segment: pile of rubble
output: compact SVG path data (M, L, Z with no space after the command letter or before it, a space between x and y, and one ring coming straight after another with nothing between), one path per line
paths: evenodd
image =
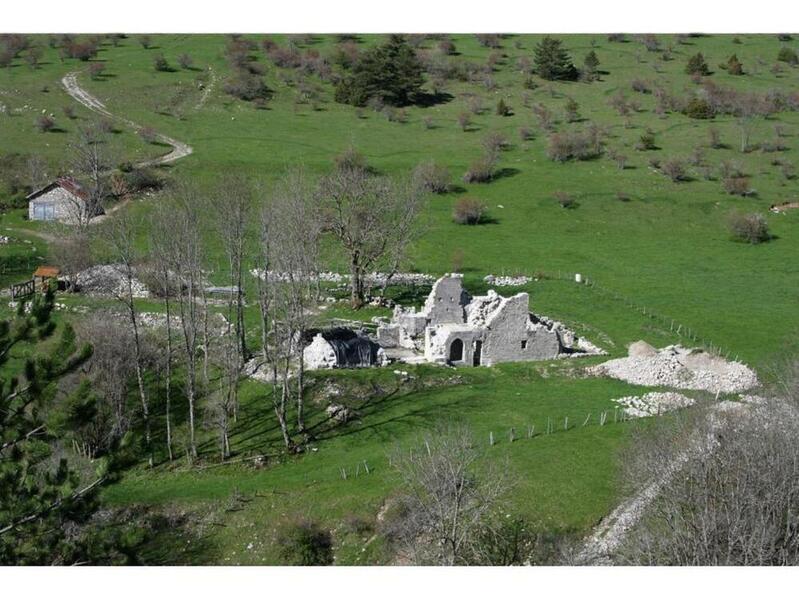
M691 406L696 402L693 399L681 394L674 392L653 392L638 396L630 396L614 399L613 401L622 407L627 415L637 418L655 416L668 412Z
M712 392L732 393L742 392L758 385L757 374L743 363L727 360L698 349L688 349L675 344L659 350L640 340L630 346L628 357L610 360L587 370L590 374L611 377L639 385L671 387L681 389L704 390Z
M498 287L516 287L525 285L534 279L531 277L522 275L518 276L496 276L490 274L484 277L484 281L488 284Z
M89 295L106 296L126 296L128 292L127 288L128 284L124 266L117 264L93 266L77 274L76 281L78 290ZM148 298L150 293L146 286L134 276L131 283L133 298Z

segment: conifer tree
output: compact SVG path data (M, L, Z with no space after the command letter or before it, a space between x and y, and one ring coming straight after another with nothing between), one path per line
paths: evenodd
M690 58L685 68L685 72L690 75L700 75L705 76L710 74L709 68L702 54L701 53L697 53Z
M37 355L37 345L54 334L55 325L51 319L54 297L52 290L28 303L21 302L14 320L0 321L0 394L0 565L73 564L95 558L104 560L114 552L105 546L110 543L111 532L92 531L92 536L75 533L73 525L83 526L98 508L97 492L101 486L112 479L115 463L111 455L95 462L98 470L90 476L81 474L54 451L58 438L71 428L91 417L94 400L86 385L81 385L56 407L52 401L57 383L64 375L74 372L91 354L91 346L77 348L74 331L65 326L58 341L46 355ZM12 366L20 359L16 354L28 357L21 368Z
M341 80L336 89L335 98L337 102L361 106L365 105L369 100L374 98L393 106L403 106L413 103L421 92L421 87L424 82L422 66L413 49L402 35L391 35L386 42L366 52L354 65L350 74Z
M578 77L578 72L575 66L574 66L568 53L562 46L562 41L546 35L541 41L534 50L535 54L534 58L535 70L540 77L547 80L574 80Z

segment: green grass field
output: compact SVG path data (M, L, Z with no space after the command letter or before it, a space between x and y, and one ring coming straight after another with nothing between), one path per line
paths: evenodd
M663 47L671 46L671 61L633 40L615 44L602 35L560 35L578 67L591 48L600 59L601 80L590 83L538 82L538 88L527 90L515 61L531 54L541 35L507 35L493 73L496 89L488 90L479 82L448 81L444 88L451 100L428 107L408 107L406 123L392 122L381 114L334 103L332 86L309 77L322 90L318 110L295 102L297 90L286 82L292 71L276 68L258 51L274 96L263 110L233 99L221 87L230 70L224 58L224 35L158 35L148 51L133 37L103 45L97 59L107 65L104 78L91 80L84 62L58 59L57 50L46 47L40 68L33 70L19 61L0 71L0 153L40 154L55 170L65 163L65 144L91 113L67 97L59 82L64 73L80 71L79 82L114 113L190 144L195 153L162 170L169 177L211 183L223 173L238 172L272 182L297 163L316 176L330 168L334 156L352 144L382 173L399 175L432 158L449 168L460 190L432 198L423 216L424 236L412 249L407 269L440 274L451 270L458 254L469 290L483 291L485 274L550 274L528 285L533 310L563 321L618 356L632 340L644 339L657 346L680 341L667 324L671 319L763 372L796 341L799 330L799 210L771 215L770 205L799 200L798 179L784 179L774 159L799 165L799 113L785 111L755 122L751 144L774 141L776 125L783 127L785 151L740 153L740 131L733 116L696 121L676 112L656 115L654 96L631 90L634 78L656 83L679 95L698 87L683 70L689 56L702 51L712 71L709 81L741 90L796 92L799 70L784 63L779 73L772 70L782 44L799 50L798 41L781 42L771 35L687 37L658 36ZM508 458L517 486L512 495L514 510L550 529L583 532L607 513L617 499L616 452L623 445L629 423L579 427L586 416L611 407L610 399L637 391L617 381L576 378L568 362L456 371L461 383L408 390L382 403L357 390L361 381L397 383L391 369L323 376L355 386L351 400L364 406L361 419L318 440L318 451L259 469L241 464L197 470L164 465L151 472L137 468L105 494L113 505L142 504L183 508L209 524L202 543L174 539L174 555L151 558L156 562L272 563L278 560L271 541L276 525L291 516L310 515L337 529L348 514L371 519L395 489L386 456L394 444L411 444L420 431L449 416L466 421L484 443L492 430L501 441L486 453ZM556 163L546 158L546 138L529 106L542 102L556 115L558 131L585 126L590 120L609 129L608 145L629 157L623 171L606 156L583 162ZM750 177L756 196L741 198L724 193L719 179L706 180L691 166L689 181L674 183L650 167L650 159L688 158L698 146L715 173L723 160L737 161ZM46 245L19 210L0 215L0 233L13 239L0 248L2 286L23 278L30 262L45 261ZM234 452L268 453L278 448L266 387L251 381L244 386L243 414L234 431ZM482 154L482 137L491 132L504 132L512 146L499 157L503 176L488 184L459 183L470 162ZM759 246L733 242L725 222L733 209L766 214L774 239ZM378 540L368 543L342 530L336 536L337 563L362 564L388 560ZM118 160L136 160L161 155L168 149L147 143L122 126L111 138ZM453 203L464 195L485 201L492 222L471 228L451 222ZM567 417L575 428L508 444L507 430ZM452 35L460 58L484 64L490 52L471 35ZM174 67L183 52L192 56L196 69L155 72L152 57L161 52ZM464 133L456 121L473 96L481 97L485 110ZM641 107L626 120L609 106L608 99L621 90ZM38 133L33 122L42 109L54 113L61 132ZM747 73L737 78L717 67L735 52ZM343 480L339 471L367 460L373 473ZM647 128L655 131L657 150L637 151L634 145ZM336 44L333 36L316 36L306 47L328 54ZM570 97L579 104L581 123L564 123L564 107ZM558 190L572 194L579 206L563 210L551 195ZM339 307L322 316L369 318L380 311L356 314ZM158 197L133 202L129 208L145 215ZM513 108L513 116L496 116L494 109L500 97ZM202 451L210 466L216 449L209 431ZM709 128L719 130L724 148L709 148ZM597 285L580 286L565 280L578 271ZM435 382L441 370L424 368L418 380ZM329 268L343 269L343 258L331 252ZM378 42L379 36L360 36L362 48ZM526 126L536 134L524 142L517 131ZM231 508L230 497L240 492L247 500ZM75 106L76 120L61 114L65 105ZM256 329L254 308L247 325ZM164 114L170 104L180 116Z

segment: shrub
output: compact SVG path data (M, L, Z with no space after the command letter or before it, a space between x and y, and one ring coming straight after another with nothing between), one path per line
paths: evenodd
M708 131L708 142L711 148L718 149L723 147L719 130L715 127L711 127Z
M445 55L452 55L456 54L456 46L452 41L448 39L444 39L439 42L437 47L440 52Z
M337 170L342 171L351 171L368 172L370 168L365 157L352 146L349 146L334 158L334 163Z
M742 64L734 53L728 60L726 66L727 71L732 75L743 75L744 73Z
M333 547L331 534L317 523L306 520L284 524L278 532L277 542L281 559L286 565L301 566L314 566L329 565L333 563Z
M689 58L688 62L685 68L685 72L690 75L695 75L706 76L710 74L709 68L702 54L698 53Z
M428 130L436 128L433 120L432 117L428 116L423 116L422 121L424 128Z
M162 187L163 183L156 171L150 168L142 167L132 167L127 171L123 171L123 179L128 190L135 192L149 190L158 189Z
M509 116L513 114L510 106L505 103L504 99L500 99L497 104L496 109L496 114L499 116Z
M265 101L271 97L271 91L261 77L244 72L239 72L238 74L226 80L223 86L223 90L228 94L245 101L254 101L258 99Z
M442 194L449 191L451 178L449 171L445 166L437 164L435 161L431 160L420 164L414 169L413 177L415 184L428 192Z
M475 225L479 224L483 221L486 209L485 205L481 200L465 197L458 199L454 206L453 213L453 219L455 223L469 225Z
M727 176L722 179L722 186L725 192L731 195L744 196L752 195L753 191L751 188L749 178L744 176Z
M642 151L653 150L657 149L656 143L655 134L651 129L647 129L647 130L639 136L639 141L636 145L636 149Z
M608 154L609 158L615 162L617 167L621 170L625 169L627 162L627 156L615 149L609 149Z
M712 107L708 101L702 98L694 97L688 102L683 111L684 114L690 118L699 119L709 119L714 117L714 112Z
M43 133L51 131L55 126L55 120L51 117L47 115L41 115L37 117L35 124L38 130Z
M141 139L147 143L156 143L158 140L158 135L156 131L151 127L144 126L138 130L138 134Z
M88 70L91 79L95 80L100 77L103 73L105 69L105 64L100 62L94 62L89 65Z
M167 72L172 70L167 60L164 55L159 53L153 59L153 64L156 71L163 72Z
M485 183L490 181L495 177L496 161L496 156L490 153L488 153L471 163L463 178L464 182L469 183Z
M794 167L792 163L785 161L780 163L780 170L783 177L786 181L792 181L796 176L796 172Z
M570 160L587 160L599 156L602 150L601 143L601 136L587 132L563 132L551 134L548 139L547 155L550 159L558 162L562 162Z
M508 148L509 147L509 143L505 135L499 132L490 132L482 139L482 145L486 152L490 154L495 155L499 152Z
M537 103L532 108L533 113L537 116L540 128L545 130L549 130L553 129L554 119L552 112L542 103Z
M795 51L791 48L787 46L783 46L780 50L777 57L778 61L787 63L793 66L799 64L799 57Z
M626 42L626 34L622 33L617 33L613 34L608 34L607 39L609 42L622 43Z
M468 112L463 112L459 114L457 121L460 127L463 131L467 130L471 124L471 118Z
M193 60L191 56L186 53L182 53L178 58L178 63L181 68L187 70L192 68L193 64Z
M143 49L148 49L151 47L151 43L152 41L150 36L148 35L142 35L144 36L140 36L138 40Z
M76 118L76 114L73 106L69 105L67 105L62 108L63 113L66 118L71 120Z
M565 120L570 123L580 120L579 108L579 104L573 99L569 98L565 105Z
M648 94L652 92L651 84L647 81L639 78L636 78L631 81L631 88L635 91L639 93Z
M590 50L586 55L583 63L586 70L590 73L595 73L597 69L600 64L600 62L594 50Z
M739 241L746 242L752 244L758 244L768 241L771 237L766 219L762 215L755 213L750 214L736 213L732 213L728 218L728 228L733 238Z
M529 141L534 139L534 133L532 129L528 127L524 126L519 128L519 136L522 141Z
M625 192L621 191L616 191L616 199L622 202L629 202L631 199L630 195Z
M577 208L577 203L573 197L568 193L561 191L557 191L553 193L553 197L558 203L562 208L568 209Z
M682 160L678 159L669 159L661 163L661 172L674 182L684 181L687 177L685 166Z
M480 44L485 47L492 48L501 48L501 36L498 34L474 34Z
M64 47L63 52L70 58L75 58L84 62L86 62L97 55L98 49L97 45L89 41L79 42L73 41Z

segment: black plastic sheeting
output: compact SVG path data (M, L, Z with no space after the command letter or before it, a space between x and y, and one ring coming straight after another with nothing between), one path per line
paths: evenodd
M321 333L323 337L331 346L336 354L337 366L346 368L367 367L377 364L377 354L380 346L364 335L360 335L350 328L332 328L324 330L308 330L304 332L303 338L306 343L310 342L316 334Z

